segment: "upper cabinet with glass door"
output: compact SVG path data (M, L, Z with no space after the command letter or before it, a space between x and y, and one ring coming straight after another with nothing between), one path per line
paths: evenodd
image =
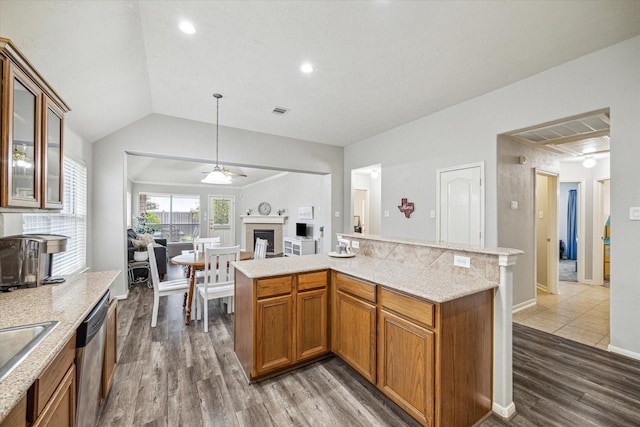
M0 206L4 208L62 209L62 174L64 114L69 111L69 107L63 101L9 40L0 38L1 107L2 163L2 180Z

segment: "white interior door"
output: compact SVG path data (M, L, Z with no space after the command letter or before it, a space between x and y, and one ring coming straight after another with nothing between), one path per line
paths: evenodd
M208 237L220 237L221 246L231 246L235 245L235 197L231 196L209 196L208 211Z
M437 220L438 224L437 231L437 239L442 242L455 243L476 246L484 246L484 162L437 170Z

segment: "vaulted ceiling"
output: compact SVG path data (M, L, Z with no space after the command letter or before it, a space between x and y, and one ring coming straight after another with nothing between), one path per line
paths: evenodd
M175 1L4 1L0 2L0 36L11 38L71 106L68 127L92 142L153 112L210 123L215 123L214 91L224 95L220 118L221 125L343 146L504 86L576 58L640 34L640 1ZM198 31L190 36L177 30L180 19L190 19ZM299 66L307 60L316 67L312 74L301 74ZM274 106L290 109L285 115L273 115Z

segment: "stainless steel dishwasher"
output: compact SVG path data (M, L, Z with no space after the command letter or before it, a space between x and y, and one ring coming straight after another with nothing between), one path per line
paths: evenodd
M76 427L95 427L98 419L100 398L105 336L105 322L108 312L110 292L108 290L77 330L76 351L76 366L77 372L76 376L77 392Z

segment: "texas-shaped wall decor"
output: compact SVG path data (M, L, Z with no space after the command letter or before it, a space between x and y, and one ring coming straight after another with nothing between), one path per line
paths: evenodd
M400 212L403 212L406 218L410 218L411 213L414 211L414 203L412 202L408 202L408 198L402 198L401 201L401 205L398 206Z

